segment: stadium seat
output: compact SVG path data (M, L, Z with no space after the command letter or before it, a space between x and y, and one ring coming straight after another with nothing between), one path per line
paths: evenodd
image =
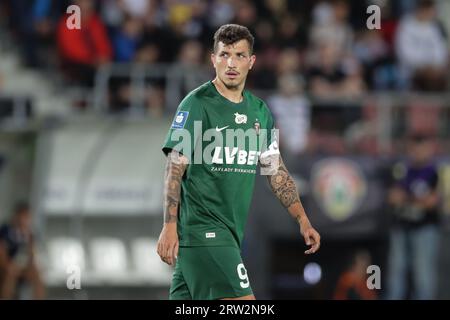
M137 238L131 243L132 250L132 254L134 265L134 269L137 275L146 280L152 283L165 285L170 283L172 275L172 268L161 261L157 253L157 239L149 238Z
M74 266L79 267L80 271L85 269L85 254L84 249L81 242L74 238L64 237L52 238L48 243L49 273L50 273L56 276L64 275L65 277L68 268Z
M126 274L127 264L126 249L124 243L120 239L103 237L93 239L90 244L90 254L92 262L93 271L100 277L105 277L109 278L113 276L118 276Z

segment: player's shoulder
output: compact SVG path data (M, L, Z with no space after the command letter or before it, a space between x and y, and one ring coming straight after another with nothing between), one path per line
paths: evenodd
M266 102L261 98L255 95L255 94L248 90L245 90L245 91L247 95L247 99L249 100L250 104L254 106L259 109L259 111L269 114L271 113L269 108Z
M212 96L210 86L211 86L209 81L199 86L188 93L181 102L182 105L190 104L195 103L201 101L210 96Z

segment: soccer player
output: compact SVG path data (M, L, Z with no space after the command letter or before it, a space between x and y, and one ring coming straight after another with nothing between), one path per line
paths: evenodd
M36 262L35 241L31 225L32 215L29 205L23 202L17 203L10 223L6 223L0 226L0 299L12 299L20 296L18 287L24 284L29 284L32 289L34 299L41 299L45 298L45 289L39 269Z
M261 170L266 169L269 183L274 193L298 224L307 245L312 246L304 253L313 254L320 248L320 237L317 231L312 227L299 199L295 184L282 161L278 148L272 115L263 101L244 89L247 74L256 61L252 52L254 39L246 27L233 24L220 26L214 36L214 48L211 59L216 72L215 79L202 85L188 94L180 104L162 149L167 156L164 192L164 224L159 238L157 251L163 262L175 266L170 293L170 299L230 299L255 300L240 252L240 248L253 190L257 164L261 164ZM259 142L256 146L247 140L237 148L234 139L227 139L225 144L209 145L212 139L196 137L197 128L215 134L215 138L219 141L235 131L253 132ZM189 141L191 148L180 142L180 135ZM198 162L197 150L208 159Z

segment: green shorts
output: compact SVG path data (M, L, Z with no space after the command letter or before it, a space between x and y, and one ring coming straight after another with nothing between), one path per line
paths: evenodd
M243 264L239 249L234 247L180 247L170 290L169 300L211 300L225 298L233 298L245 296L253 294L244 264Z

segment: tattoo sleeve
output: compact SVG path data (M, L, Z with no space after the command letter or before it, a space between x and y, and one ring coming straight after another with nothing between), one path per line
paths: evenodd
M290 175L280 156L279 157L279 164L278 169L271 175L267 175L270 186L272 190L276 196L280 201L285 208L290 208L293 204L300 203L299 197L295 183L293 179Z
M182 155L176 151L173 151L168 154L165 172L164 193L164 223L170 223L177 222L178 208L180 201L181 184L182 178L187 167L188 163L187 158Z
M281 155L273 155L273 158L267 161L264 165L267 167L271 167L269 176L267 175L270 187L276 196L289 213L297 222L300 226L302 235L305 229L311 226L309 220L301 203L295 183L282 160Z

